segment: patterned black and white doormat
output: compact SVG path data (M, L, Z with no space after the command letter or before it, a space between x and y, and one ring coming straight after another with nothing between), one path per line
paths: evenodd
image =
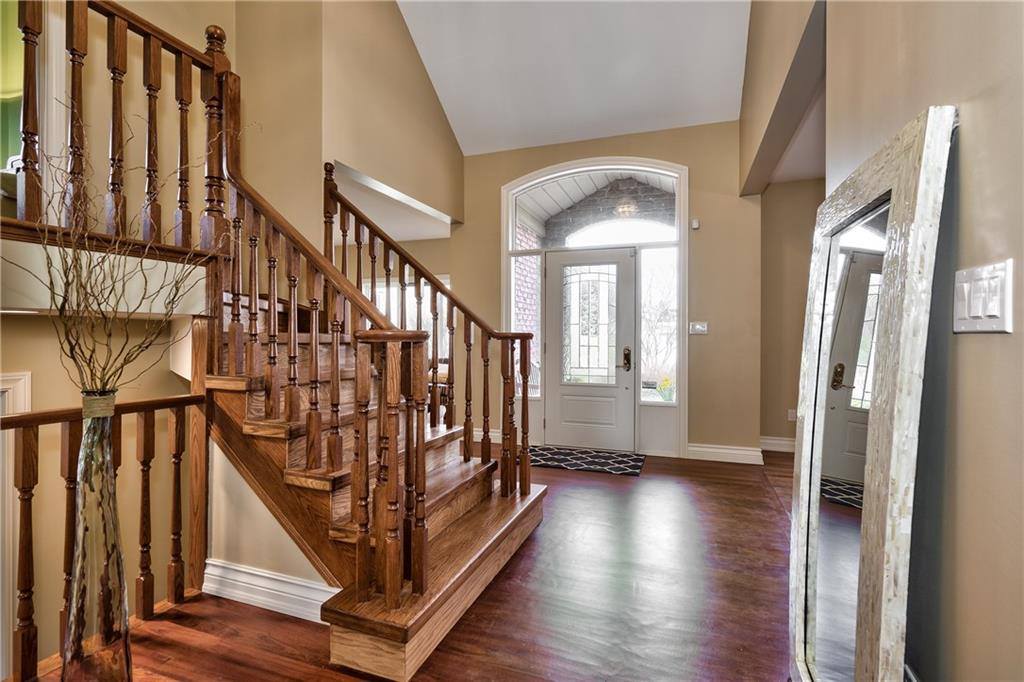
M639 476L643 467L645 459L643 454L547 445L530 446L531 464L534 466L635 476Z
M857 483L824 477L822 477L820 486L821 496L830 501L859 509L863 509L863 485Z

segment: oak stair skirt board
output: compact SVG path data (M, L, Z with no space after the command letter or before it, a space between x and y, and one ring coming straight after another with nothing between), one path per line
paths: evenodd
M505 498L496 494L451 525L436 537L430 538L428 559L430 567L427 589L422 596L413 595L408 584L404 587L399 609L386 610L382 594L374 594L368 602L356 602L354 590L345 590L323 604L321 618L331 625L331 663L391 680L409 680L434 649L542 520L546 486L534 484L528 496L515 495Z
M634 476L639 476L645 461L645 455L634 453L549 445L530 446L531 466Z

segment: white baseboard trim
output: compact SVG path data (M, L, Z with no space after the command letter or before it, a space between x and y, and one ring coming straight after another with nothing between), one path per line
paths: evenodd
M339 588L331 587L326 584L215 559L207 559L202 592L316 622L321 622L320 613L322 603L339 592Z
M688 443L686 458L723 462L762 465L764 464L761 448L706 444Z
M760 447L764 451L795 453L795 438L768 436L760 436Z

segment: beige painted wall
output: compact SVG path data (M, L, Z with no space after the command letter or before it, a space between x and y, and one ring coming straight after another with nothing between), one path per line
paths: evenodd
M788 421L787 410L796 408L797 403L803 328L812 236L817 208L824 199L824 179L770 184L762 197L761 309L761 436L795 438L795 424Z
M454 228L449 247L452 283L465 302L496 327L500 327L500 187L533 171L564 162L597 156L631 156L655 158L688 166L690 216L701 218L701 230L690 233L689 319L710 321L711 334L689 338L689 442L759 447L760 359L760 197L738 198L738 172L737 123L730 122L471 156L466 158L466 224ZM474 368L474 411L479 428L480 368ZM499 386L492 384L492 415L496 414ZM492 429L500 426L492 418Z
M815 4L814 0L779 1L767 0L751 3L748 31L746 60L739 123L739 181L741 188L745 185L773 117L791 119L794 131L809 101L796 111L790 111L792 103L780 100L784 86ZM786 149L784 142L778 152ZM767 167L764 171L770 174L772 169Z
M323 10L323 83L324 159L336 159L460 221L463 215L463 155L396 2L325 2Z
M910 586L908 658L922 679L1020 679L1024 671L1024 540L1022 529L1024 422L1024 335L951 335L950 298L947 293L933 313L924 404ZM954 269L1010 258L1024 259L1022 138L1022 23L1024 8L1020 3L830 3L827 21L827 187L834 188L846 175L929 104L959 105L958 156L953 168L942 229L952 248L950 263L937 267L936 286L948 290ZM1021 277L1015 278L1015 319L1023 319Z
M39 633L39 656L44 658L56 653L58 645L58 617L62 601L63 579L63 523L65 504L65 490L59 467L60 426L40 427L39 481L34 498L35 617ZM0 373L31 372L31 410L40 410L81 405L81 396L69 379L59 359L61 355L54 330L49 319L41 316L5 315L0 318ZM156 454L151 471L152 548L151 552L156 601L166 597L166 568L170 550L171 466L168 448L166 411L161 411L156 417ZM134 605L134 586L139 564L139 513L140 469L135 457L135 418L124 418L123 423L122 462L117 481L120 522L130 605ZM118 402L188 393L188 383L170 372L164 362L118 393ZM156 359L161 351L154 347L141 358L137 366L141 367ZM183 464L183 501L188 501L187 454ZM188 527L185 523L183 546L188 548ZM7 637L13 624L3 624L2 630Z

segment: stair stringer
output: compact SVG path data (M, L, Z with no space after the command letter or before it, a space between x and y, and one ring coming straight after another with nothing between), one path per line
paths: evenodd
M246 409L246 393L231 391L212 391L211 437L249 486L328 585L343 588L354 581L354 550L349 546L330 540L330 498L328 492L289 485L284 480L284 469L287 441L244 434L242 430Z

